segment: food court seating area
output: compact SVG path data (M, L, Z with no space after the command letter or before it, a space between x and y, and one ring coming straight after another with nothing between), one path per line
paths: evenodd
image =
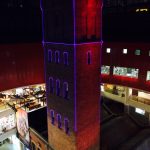
M31 110L46 106L46 97L45 84L41 84L39 85L32 85L27 87L17 88L19 89L14 89L2 92L1 94L0 92L0 104L2 98L3 102L13 109L16 110L20 108L22 108L26 110L27 111L31 111Z
M15 98L11 101L13 101L13 104L15 104L16 109L20 107L24 107L26 109L24 110L30 111L30 110L38 108L42 106L46 105L46 99L45 95L41 98L39 98L39 99L34 96L28 96L27 98L23 98L21 97Z
M150 105L150 100L145 98L136 96L137 95L133 95L129 98L132 100L143 103L149 105Z
M4 103L3 102L0 98L0 105Z

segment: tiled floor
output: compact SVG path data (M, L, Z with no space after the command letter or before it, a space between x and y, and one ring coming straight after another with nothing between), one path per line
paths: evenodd
M13 138L9 138L9 139L4 141L4 143L0 146L0 150L25 150L23 145L15 135L13 136L11 137Z

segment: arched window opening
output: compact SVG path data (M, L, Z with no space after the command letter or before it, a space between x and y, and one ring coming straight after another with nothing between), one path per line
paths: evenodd
M51 122L54 126L55 119L54 115L54 111L52 109L50 112Z
M63 54L64 60L64 65L68 65L68 52L64 52Z
M61 128L62 127L61 116L60 114L57 114L57 116L58 128Z
M60 55L59 51L55 51L55 62L57 65L60 61Z
M60 80L56 80L56 95L59 96L60 96Z
M48 62L51 63L52 61L52 50L48 50Z
M64 120L65 132L67 134L69 134L69 123L68 119L66 119Z
M66 81L63 85L63 94L65 99L68 99L68 83Z
M87 52L87 63L90 64L91 64L91 52Z
M51 76L49 79L49 92L52 93L53 93L54 88L53 83L53 78Z

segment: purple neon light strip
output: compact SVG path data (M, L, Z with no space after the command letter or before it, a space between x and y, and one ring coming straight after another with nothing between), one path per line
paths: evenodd
M43 11L42 0L40 0L40 6L42 17L42 43L44 47L44 18Z
M102 14L103 4L103 0L102 2L101 11L100 9L101 13L101 17L100 15L101 19L101 32L100 30L101 34L100 32L101 38L100 36L101 40L101 45L103 44L103 40L102 36L103 38L102 29Z
M73 0L73 10L74 24L74 130L77 131L77 109L76 111L77 107L76 104L77 106L76 99L76 20L75 16L76 18L75 11L75 0Z
M102 9L103 9L103 1L102 2L101 10L100 11L101 11L101 16L100 17L101 17L101 30L100 31L101 32L100 35L102 36L100 38L101 38L101 45L100 45L101 50L100 50L100 68L101 68L101 65L102 63L101 62L102 62L102 55L101 54L102 54L102 47L103 47L103 34L102 34ZM101 118L100 115L99 115L99 123L100 123ZM101 109L99 109L99 114L101 114ZM99 99L99 105L101 107L100 105L101 105L101 103ZM101 85L101 78L100 78L100 85ZM100 87L99 91L101 91L101 86ZM100 94L101 94L101 93ZM101 99L101 98L100 98Z
M46 44L53 44L66 45L80 45L93 44L100 44L102 41L98 42L92 42L78 43L72 43L74 44L68 43L64 43L58 42L60 43L54 42L43 42Z
M48 89L48 84L49 86L48 81L50 80L47 80L46 75L46 61L47 63L46 59L47 61L46 56L46 52L47 54L44 44L44 17L43 13L42 0L40 0L40 6L42 17L42 41L44 52L44 70L45 72L44 73L46 81L46 91L50 91ZM46 92L46 102L48 105L48 92ZM47 110L47 114L49 114L48 108Z

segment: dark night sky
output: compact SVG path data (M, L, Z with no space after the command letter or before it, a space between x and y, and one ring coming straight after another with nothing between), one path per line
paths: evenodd
M130 0L128 0L128 6L127 4L127 0L107 0L104 2L103 17L103 41L124 41L128 42L143 41L150 42L150 29L149 31L150 23L149 19L150 17L150 7L148 12L135 13L136 8L146 8L149 6L149 2L143 1L145 0L140 0L140 2L145 2L139 4L139 0L134 3L136 4L132 4ZM41 41L42 30L41 23L41 11L39 6L40 2L39 0L1 0L0 7L0 18L1 22L0 25L0 43L6 43L29 42Z
M42 30L41 23L41 11L39 6L40 2L39 0L1 0L0 7L0 21L1 19L0 28L0 43L9 43L26 42L30 42L41 41L41 28Z
M149 31L150 23L150 19L149 21L150 15L150 0L106 0L104 4L103 11L103 40L105 41L109 41L136 42L140 41L141 42L149 42L150 40L150 29ZM142 9L145 8L149 10L147 11L136 12L137 9Z
M150 22L149 17L150 19L150 14L138 14L131 13L127 14L111 14L103 15L103 40L106 41L120 41L135 42L133 41L149 42L150 40L150 32L149 28L150 26Z

